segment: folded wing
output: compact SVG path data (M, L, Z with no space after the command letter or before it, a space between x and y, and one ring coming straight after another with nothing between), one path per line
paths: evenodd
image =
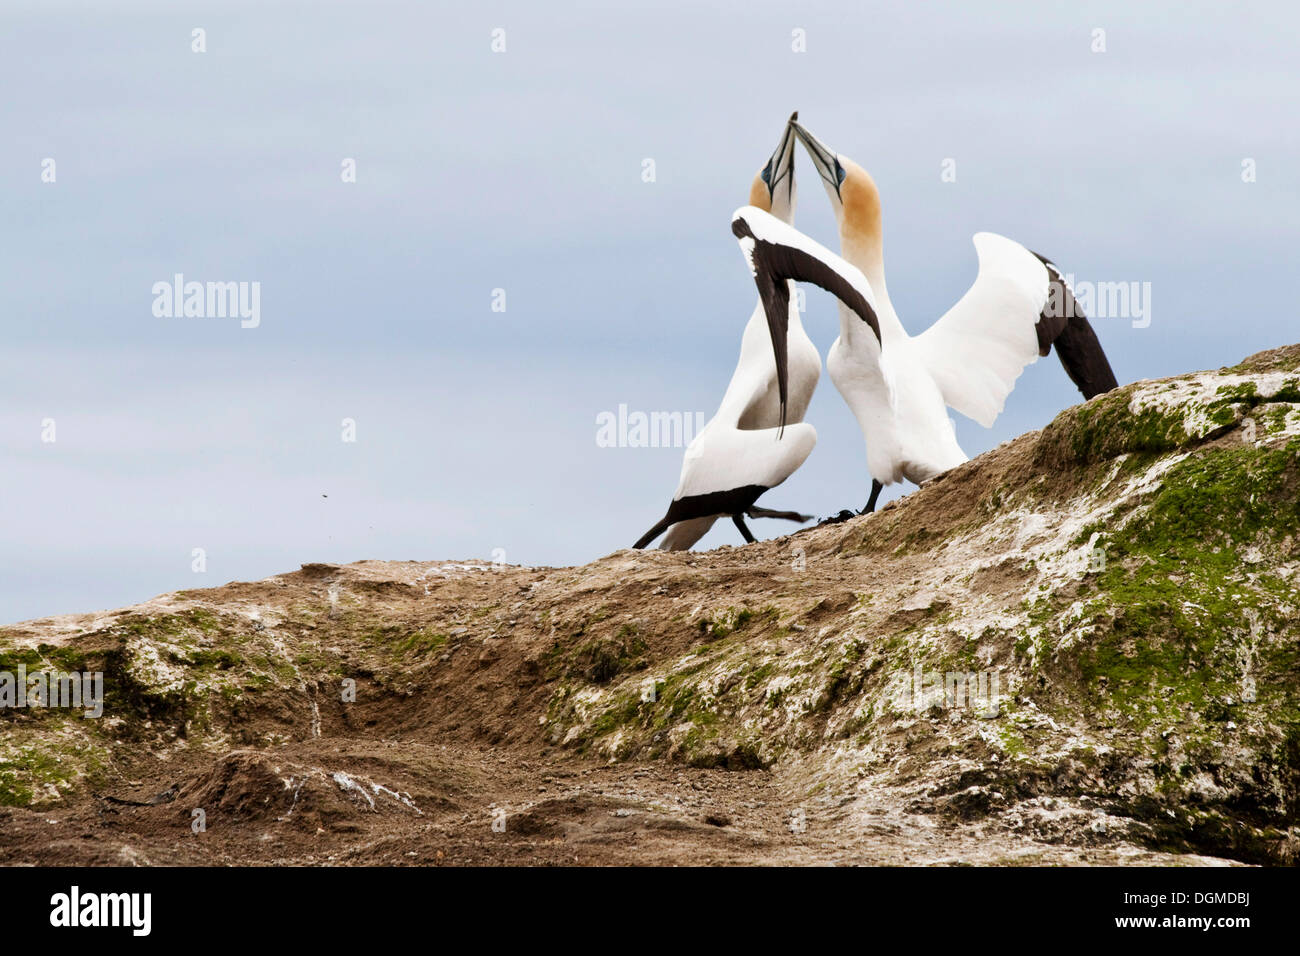
M777 367L782 429L785 424L788 388L787 334L789 317L791 281L809 282L834 294L873 330L878 343L881 335L870 284L860 270L797 230L758 208L746 206L737 210L732 219L732 230L739 242L754 276L769 328Z

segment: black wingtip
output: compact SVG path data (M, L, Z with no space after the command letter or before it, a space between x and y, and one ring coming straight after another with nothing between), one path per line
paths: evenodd
M1062 309L1060 315L1049 315L1045 308L1036 326L1040 355L1044 356L1054 347L1060 361L1068 376L1086 400L1119 387L1108 358L1090 322L1079 307L1055 262L1040 254L1029 250L1048 269L1049 284L1055 283L1060 285Z
M638 540L632 547L637 550L641 550L648 546L651 542L666 530L672 522L670 517L671 513L671 507L669 514L667 514Z

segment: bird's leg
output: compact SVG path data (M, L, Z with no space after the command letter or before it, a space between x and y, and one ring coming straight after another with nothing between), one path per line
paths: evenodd
M794 521L802 523L811 520L813 516L804 515L791 511L778 511L756 506L751 506L746 513L750 518L774 518Z
M742 514L733 514L732 519L738 529L741 533L747 543L754 543L756 540L745 524Z
M883 488L882 483L874 478L872 484L872 488L869 500L867 504L861 513L865 514L874 512L878 498Z

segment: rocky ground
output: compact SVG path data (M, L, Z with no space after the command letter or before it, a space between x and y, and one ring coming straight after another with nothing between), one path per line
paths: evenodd
M376 561L310 566L263 581L171 594L119 611L52 618L0 628L0 672L103 671L106 696L102 718L50 707L0 709L0 863L598 864L602 863L1209 864L1296 862L1300 758L1300 346L1257 355L1237 367L1132 385L1063 412L1049 427L999 447L875 514L758 544L703 553L618 552L579 569Z

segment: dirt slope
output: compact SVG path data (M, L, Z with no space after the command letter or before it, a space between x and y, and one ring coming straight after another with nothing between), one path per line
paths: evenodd
M119 611L45 619L0 629L0 671L104 671L103 717L49 707L0 709L0 862L61 863L957 863L1295 862L1300 771L1300 346L1257 355L1237 367L1130 386L1064 412L1048 427L997 448L876 514L754 545L695 554L621 551L581 568L524 568L467 563L366 561L347 566L313 565L263 581L171 594Z

